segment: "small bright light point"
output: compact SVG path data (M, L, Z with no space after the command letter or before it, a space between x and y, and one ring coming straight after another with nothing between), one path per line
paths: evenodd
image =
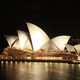
M19 62L22 63L22 61Z
M27 57L27 59L31 59L31 57Z
M8 63L8 61L5 62Z
M11 64L14 62L10 61Z
M0 62L3 63L3 61Z
M26 61L25 64L27 63Z
M14 62L17 63L17 61Z
M52 65L52 62L50 62L50 65Z

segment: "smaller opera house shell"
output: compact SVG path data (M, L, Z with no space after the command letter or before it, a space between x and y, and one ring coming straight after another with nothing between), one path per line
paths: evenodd
M71 36L63 35L55 37L51 39L49 37L41 28L31 23L26 23L27 27L28 27L29 33L23 32L25 31L17 30L18 36L10 35L5 35L5 37L9 45L9 47L5 48L3 52L4 53L7 55L9 55L13 57L19 57L19 58L23 56L23 57L28 56L26 57L34 55L35 56L42 56L40 55L47 56L45 55L49 56L48 55L54 56L54 55L56 56L55 54L60 54L58 55L57 55L58 57L61 53L61 55L64 54L65 54L64 51L65 48L67 43L68 43L69 40Z

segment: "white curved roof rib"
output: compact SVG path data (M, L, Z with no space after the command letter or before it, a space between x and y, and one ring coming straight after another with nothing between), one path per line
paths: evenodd
M69 53L70 52L76 52L75 47L69 44L66 44L65 46Z
M27 35L26 32L19 30L17 30L19 39L19 41L21 49L22 50L25 48L31 49L31 45Z
M80 54L80 44L76 44L78 45L74 45L75 48L78 54Z
M31 38L34 51L36 51L40 50L43 45L44 45L50 40L48 36L42 29L35 25L31 23L26 23L28 27L30 34L30 36Z
M62 51L64 51L65 45L66 43L67 45L68 40L69 42L70 36L64 35L60 36L58 36L50 40L54 43L52 44L55 44L58 48L59 49Z

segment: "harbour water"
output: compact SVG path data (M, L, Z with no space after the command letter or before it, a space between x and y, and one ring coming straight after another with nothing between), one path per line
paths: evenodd
M80 80L80 64L75 64L61 63L44 62L0 62L0 80Z

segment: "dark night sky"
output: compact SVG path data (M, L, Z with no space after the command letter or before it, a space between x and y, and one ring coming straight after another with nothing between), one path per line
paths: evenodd
M30 22L34 24L35 24L40 27L48 34L50 38L52 38L56 36L65 34L66 35L71 35L72 37L73 38L80 39L80 12L79 14L80 9L79 4L78 4L74 2L63 2L59 1L59 2L57 1L53 2L45 1L47 2L43 1L37 1L39 0L35 1L30 1L31 0L27 1L19 1L1 2L0 9L0 48L2 52L3 46L4 48L7 44L7 43L3 35L12 34L17 34L16 30L18 29L22 30L27 31L26 22Z

